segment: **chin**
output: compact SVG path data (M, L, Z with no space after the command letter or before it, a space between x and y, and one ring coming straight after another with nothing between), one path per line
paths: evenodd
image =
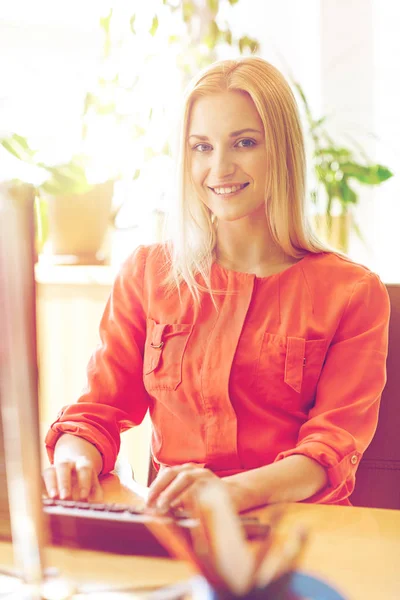
M250 216L252 213L247 212L231 211L233 212L225 211L220 211L214 213L216 217L219 222L234 222Z

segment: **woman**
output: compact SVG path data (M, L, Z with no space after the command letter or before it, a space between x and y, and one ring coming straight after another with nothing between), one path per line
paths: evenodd
M112 471L119 450L120 432L140 423L148 409L152 420L152 455L159 474L150 489L148 504L162 511L178 506L189 507L198 481L221 476L238 511L273 502L296 501L348 504L360 458L371 440L377 424L380 395L384 386L389 306L386 290L377 276L364 267L330 251L314 238L304 216L305 184L304 145L296 104L288 84L277 70L259 57L214 63L195 80L187 93L181 140L181 195L173 243L141 247L126 261L116 279L100 325L102 343L88 365L88 389L76 403L63 409L45 439L53 466L44 473L49 496L65 498L70 494L71 472L76 470L82 499L99 494L98 474Z

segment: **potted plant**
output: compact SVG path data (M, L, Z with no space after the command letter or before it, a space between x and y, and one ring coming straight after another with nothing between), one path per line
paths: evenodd
M43 245L46 241L55 260L62 262L76 262L82 264L95 264L101 261L100 252L112 215L112 204L114 180L111 176L104 181L93 183L88 180L89 159L84 155L75 155L66 163L51 165L37 159L37 152L31 148L26 139L16 133L0 141L1 145L19 160L37 168L37 182L34 186L36 198L36 218L39 250L43 250Z
M346 147L334 140L329 133L326 126L327 116L318 119L314 118L302 87L297 81L292 83L299 96L305 113L308 140L312 147L312 168L315 185L311 193L311 199L316 209L314 217L314 224L317 234L329 244L342 252L347 253L351 228L355 230L358 236L362 237L354 217L354 208L359 202L359 193L353 186L354 182L358 182L364 185L378 185L389 179L393 174L388 167L375 163L368 159L364 151L354 143L354 147ZM321 205L321 194L325 205L323 213L319 212Z

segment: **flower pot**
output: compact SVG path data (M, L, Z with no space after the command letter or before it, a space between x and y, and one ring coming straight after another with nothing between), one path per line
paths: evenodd
M349 248L349 240L351 224L351 216L349 212L348 214L332 216L329 220L326 214L318 214L313 216L313 223L315 231L319 238L326 243L336 249L344 253L347 253Z
M58 263L96 264L103 261L103 257L99 256L99 252L102 246L109 225L114 186L114 182L110 181L105 183L96 185L86 193L78 195L48 196L48 218L49 236L46 248Z

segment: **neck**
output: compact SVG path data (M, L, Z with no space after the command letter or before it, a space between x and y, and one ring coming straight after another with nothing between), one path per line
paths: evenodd
M272 238L265 214L232 222L219 222L217 230L217 241L216 256L217 260L221 265L231 269L242 271L254 271L264 267L272 267L276 265L284 263L291 259L284 252L275 242Z

